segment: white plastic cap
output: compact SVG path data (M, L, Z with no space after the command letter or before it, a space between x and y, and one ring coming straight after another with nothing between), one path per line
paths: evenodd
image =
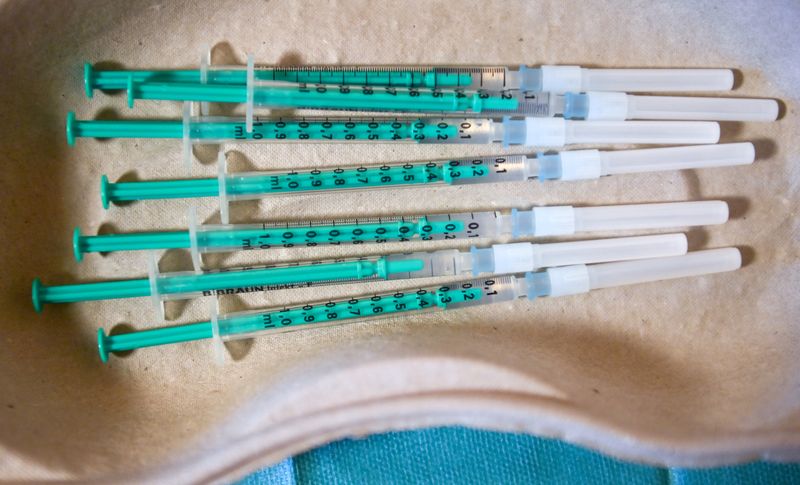
M526 117L525 122L526 132L525 145L539 147L562 147L567 143L566 136L566 121L562 118L542 118Z
M575 233L576 225L575 209L571 206L551 206L549 207L535 207L532 211L533 218L534 236L570 235Z
M643 229L722 224L728 220L728 204L723 201L697 201L686 202L589 207L574 208L573 213L573 231L597 231Z
M716 143L719 139L720 130L718 123L701 121L582 121L562 120L565 124L565 144L613 144L617 143L636 144L693 144Z
M588 99L588 109L585 118L587 120L600 120L623 121L627 119L635 119L629 115L629 97L626 93L608 92L595 92L584 93ZM646 119L663 119L661 118L643 118Z
M645 260L595 265L588 267L588 273L591 289L603 288L677 278L702 275L737 270L741 265L741 255L738 249L734 248L717 249L693 252L682 256L660 258Z
M779 111L778 102L772 99L688 97L646 96L626 96L627 100L624 106L612 96L603 96L616 93L589 93L589 114L586 119L629 119L652 120L705 120L728 121L773 121L777 119ZM598 116L616 116L624 107L627 111L624 118L592 118L596 102L598 106L597 111Z
M491 272L499 274L517 273L531 271L537 267L534 259L533 244L524 242L522 243L498 244L492 246L494 268Z
M563 93L573 91L583 91L583 69L578 66L558 66L544 65L540 67L542 75L542 92Z
M694 121L576 121L559 118L542 118L526 117L525 122L525 145L541 147L562 147L568 144L613 144L620 143L643 144L692 144L715 143L719 140L719 124L714 122Z
M737 270L741 265L741 255L737 248L724 248L720 249L692 252L685 255L632 261L606 263L587 266L582 264L548 269L546 273L549 277L550 289L549 296L561 296L585 293L593 289L603 288L709 274Z
M733 72L728 69L582 69L582 78L581 91L652 92L722 91L732 90L734 79Z
M560 243L540 244L534 246L535 256L534 260L536 268L576 264L627 260L669 256L685 254L687 250L687 241L684 234L656 235L593 240Z
M548 268L547 273L550 284L550 291L548 295L552 297L585 293L591 290L587 265L577 265L554 268Z
M600 154L603 160L603 175L703 168L752 164L755 158L755 149L752 143L732 143L728 144L698 146L661 148L619 151L607 151Z
M565 151L558 154L561 162L561 175L558 180L579 180L596 179L602 176L602 163L601 152L597 150L578 150L574 151Z
M499 274L521 273L535 270L544 267L648 258L679 255L685 253L687 249L686 237L682 234L668 234L662 235L631 237L544 244L521 243L497 244L485 249L473 249L471 252L473 260L472 266L474 274L488 272ZM490 259L493 267L489 264Z

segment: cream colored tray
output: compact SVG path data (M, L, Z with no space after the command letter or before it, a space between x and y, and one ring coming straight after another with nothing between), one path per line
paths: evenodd
M1 2L0 7L0 105L4 110L0 140L4 162L0 177L3 317L0 336L0 478L193 482L229 479L333 439L393 429L456 424L553 436L627 459L670 465L717 465L756 459L800 459L800 281L798 209L799 169L797 95L800 78L794 46L799 45L800 9L791 2L737 2L715 5L681 1L632 7L626 2L280 2L118 2ZM261 62L356 64L520 64L552 63L614 66L737 67L737 96L772 97L785 101L783 118L775 123L723 124L723 141L755 141L759 158L751 167L622 176L591 182L488 186L353 193L239 204L233 216L240 220L468 210L475 199L483 210L537 204L600 204L719 199L730 203L732 220L726 225L689 230L690 249L740 246L746 266L734 273L594 292L588 295L297 332L232 346L228 365L216 368L207 342L144 350L100 364L95 345L95 330L126 324L138 329L158 325L146 299L51 306L38 316L30 306L29 283L37 275L52 284L145 275L144 257L136 254L90 255L80 265L71 258L70 235L77 225L90 234L110 226L123 231L186 227L184 202L142 203L102 210L98 192L100 175L148 179L183 176L179 142L82 140L69 149L63 136L65 113L73 108L79 116L178 117L177 104L141 101L129 112L123 96L84 98L81 76L83 61L121 63L130 68L195 66L203 43L212 44L216 61L241 62L249 51ZM489 147L326 145L227 146L235 169L259 169L489 155ZM330 288L224 298L223 308L292 302L358 289ZM223 265L357 253L358 247L252 253L218 260ZM169 308L177 323L204 318L205 302ZM198 151L197 176L213 176L214 150ZM184 253L167 253L162 269L187 267ZM210 201L199 208L203 221L218 217ZM373 252L402 249L394 245L361 249Z

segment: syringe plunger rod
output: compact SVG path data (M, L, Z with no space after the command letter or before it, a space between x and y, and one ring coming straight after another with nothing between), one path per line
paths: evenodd
M276 308L224 315L212 314L212 320L187 325L107 336L102 329L98 329L98 348L102 361L107 362L109 352L127 351L139 348L210 338L216 334L223 340L246 338L276 332L283 332L311 328L315 325L333 325L378 318L401 313L452 309L510 301L525 297L532 300L538 297L567 295L587 292L594 289L732 271L740 267L742 258L735 247L695 252L679 256L592 265L575 265L552 268L536 273L528 272L521 276L498 276L452 284L446 287L429 288L338 300L315 302L292 308Z

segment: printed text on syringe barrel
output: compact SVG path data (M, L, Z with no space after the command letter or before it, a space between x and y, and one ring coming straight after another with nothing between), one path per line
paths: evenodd
M454 143L471 138L472 134L467 132L472 128L472 122L465 120L455 124L440 120L416 121L376 120L294 121L255 121L251 132L247 132L245 124L241 122L192 122L190 131L192 139L278 140L359 141L396 141L407 140L419 142Z
M245 198L272 194L276 193L285 194L325 190L336 190L444 183L453 184L522 181L527 179L524 173L525 156L511 156L505 157L488 157L440 162L413 163L385 165L374 167L365 166L328 169L324 168L305 171L294 171L278 174L254 174L231 175L226 178L226 190L229 197L236 198Z
M233 230L225 228L218 229L212 226L197 233L199 243L204 247L228 250L235 247L242 250L267 249L274 247L289 248L302 245L307 246L374 243L445 240L463 238L478 238L483 236L483 227L488 225L496 226L497 222L495 213L467 213L447 215L396 217L357 220L338 222L299 223L295 225L288 223L262 224L260 228L244 226Z
M330 324L342 321L352 321L385 316L395 313L402 313L433 309L455 308L493 303L499 301L511 301L516 297L510 276L502 276L494 278L490 278L467 281L433 289L424 288L414 291L401 291L391 294L356 297L346 300L322 302L261 312L250 312L225 316L219 319L220 332L224 337L235 335L240 338L266 331L285 329L291 327L318 324Z

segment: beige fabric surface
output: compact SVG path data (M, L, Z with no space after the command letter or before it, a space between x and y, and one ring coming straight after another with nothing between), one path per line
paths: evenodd
M798 217L798 58L800 7L794 1L670 2L579 1L481 2L272 2L37 2L7 1L0 3L0 108L2 255L0 339L0 478L190 482L229 479L332 439L392 429L458 424L555 436L633 460L674 465L712 465L757 459L800 459L800 402ZM38 316L30 305L30 281L38 275L48 284L143 276L146 272L143 254L89 255L80 265L71 258L71 229L131 231L185 227L185 201L149 202L102 210L98 194L99 175L143 179L183 177L180 142L143 140L81 141L72 149L64 143L64 115L73 108L81 119L102 116L177 118L177 104L141 101L129 112L121 95L84 97L81 77L84 60L134 68L196 67L202 44L214 46L215 63L243 62L245 52L266 64L579 64L587 66L736 67L737 95L781 98L784 114L776 124L724 123L722 141L754 141L759 155L755 165L735 168L623 176L588 182L447 187L297 197L239 204L233 214L236 221L511 208L542 204L590 205L722 198L730 204L732 219L726 225L688 230L690 249L738 246L746 266L734 273L599 291L592 294L297 332L232 345L226 366L215 367L207 342L141 350L102 365L96 352L96 328L125 324L137 329L159 326L147 299L49 306ZM316 145L226 146L234 169L262 169L444 158L497 153L503 149L480 146ZM438 247L396 244L366 247L303 249L209 258L220 265ZM264 306L410 284L382 284L224 297L223 309ZM206 301L168 307L174 323L205 319ZM162 270L188 268L186 254L172 251L162 258ZM202 149L196 175L213 175L213 149ZM211 201L199 206L202 220L218 219Z

